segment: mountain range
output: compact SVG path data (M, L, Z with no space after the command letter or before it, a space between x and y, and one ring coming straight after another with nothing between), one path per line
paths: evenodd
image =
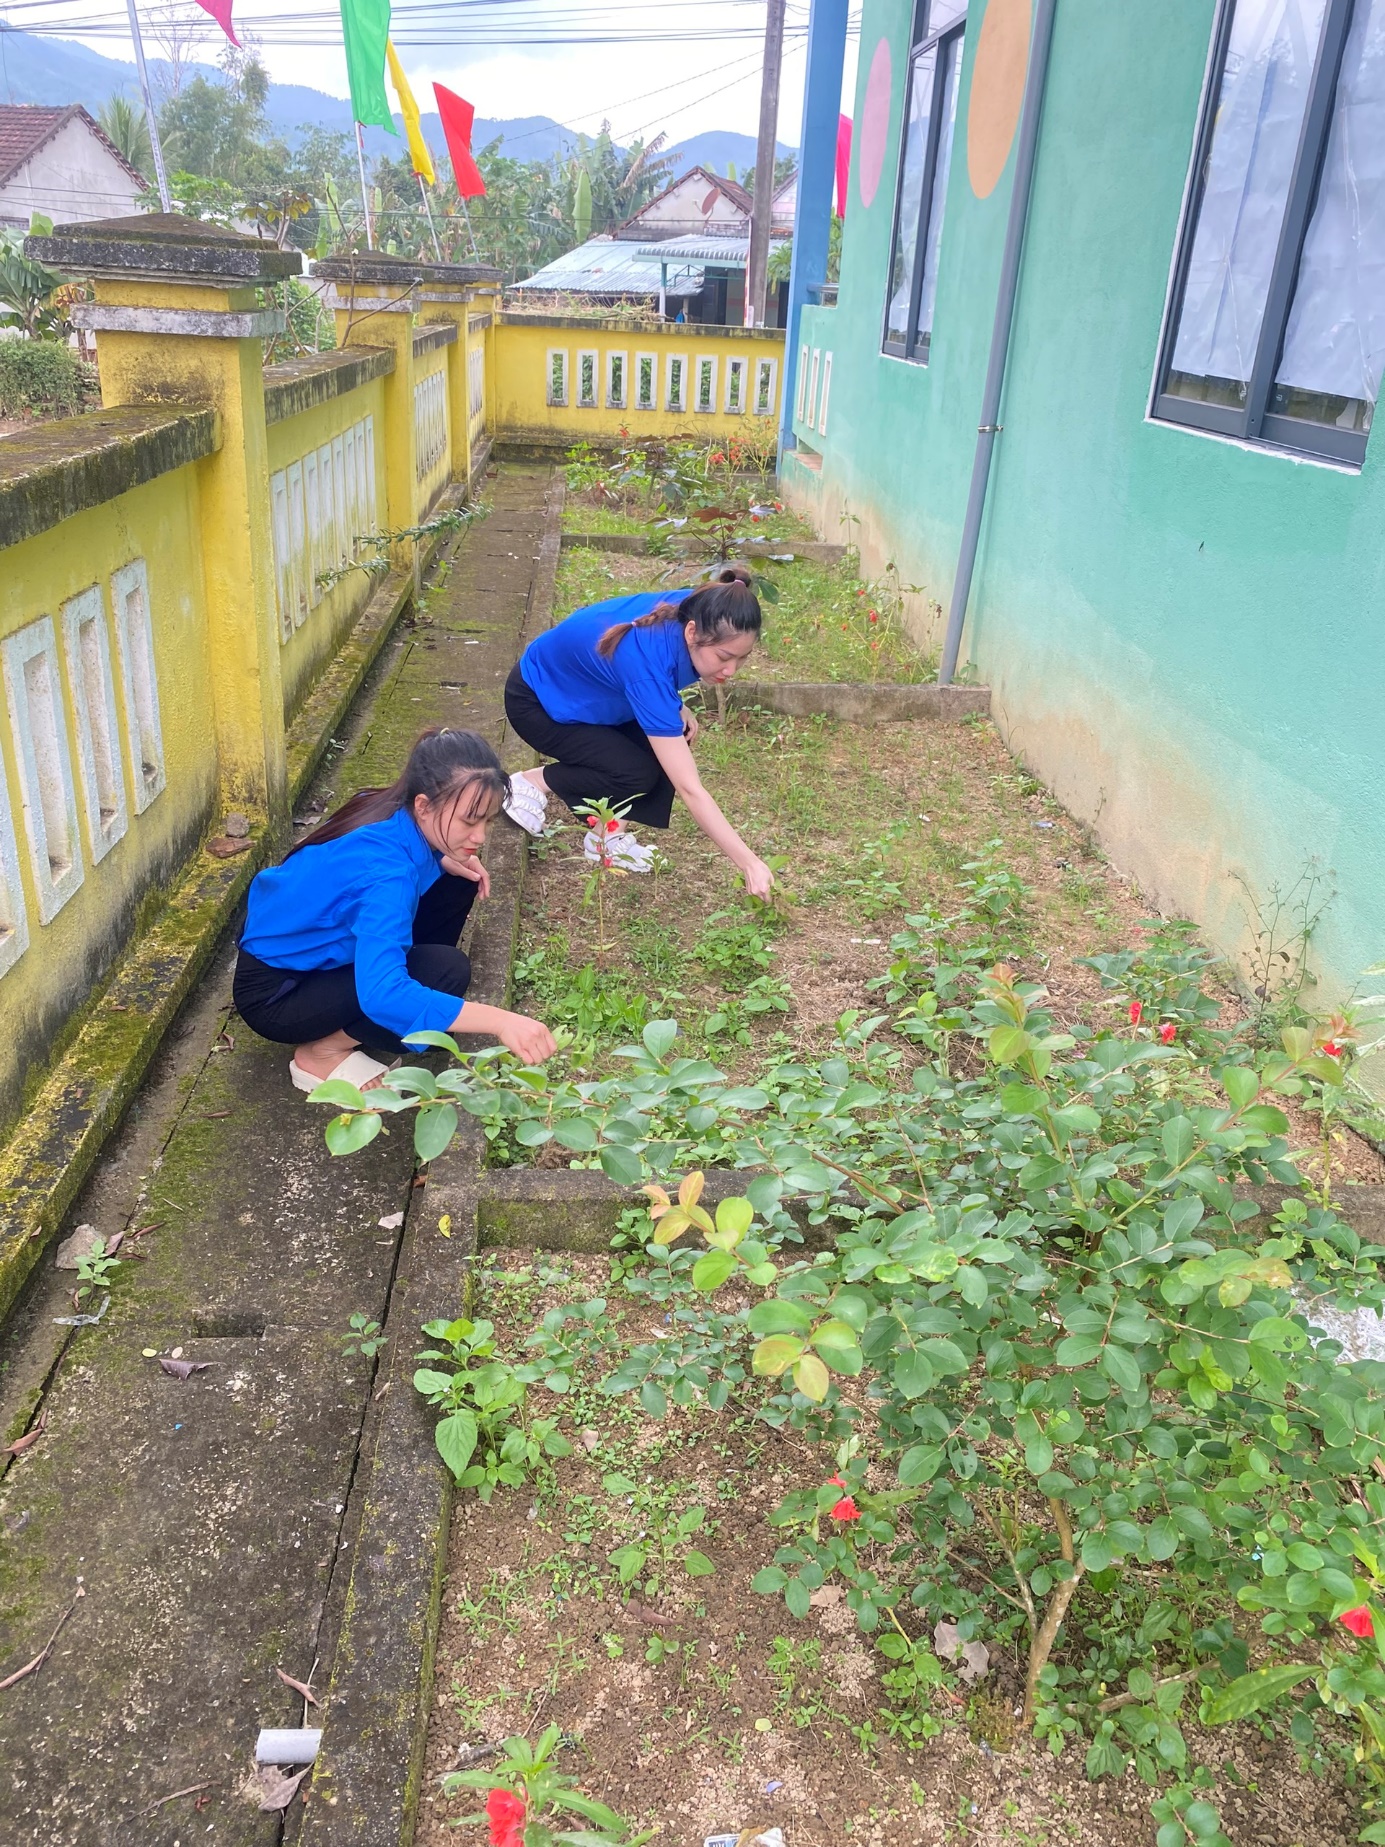
M42 37L10 27L0 18L0 102L60 105L82 102L94 116L114 93L138 100L138 80L133 62L108 57L74 40ZM292 146L302 131L312 127L350 134L353 124L349 101L302 85L271 83L265 109L272 131ZM522 160L544 160L574 152L578 135L547 116L489 120L477 114L473 130L473 146L479 150L499 140L501 153ZM740 177L755 159L755 137L728 131L705 131L668 147L675 175L688 165L701 164L723 174L731 163ZM369 126L363 133L368 157L398 152L403 142ZM425 137L436 151L443 148L440 120L435 111L420 116ZM221 73L211 64L185 65L185 75L217 80ZM151 56L148 61L154 84L169 67L165 61ZM795 151L781 143L776 151L782 156Z

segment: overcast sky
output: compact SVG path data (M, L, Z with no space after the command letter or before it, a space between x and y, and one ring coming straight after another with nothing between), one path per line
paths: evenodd
M512 0L396 0L392 35L422 107L430 106L429 84L436 78L466 96L486 119L543 115L592 133L606 116L621 142L666 128L671 142L714 128L756 134L765 11L764 0ZM312 0L290 14L276 0L235 0L237 27L256 42L273 78L347 95L339 16L330 0ZM132 56L120 0L21 0L4 10L15 27L41 23L48 32L65 30L111 56ZM795 145L800 137L807 0L789 0L778 138ZM212 61L223 42L216 27L185 0L170 0L173 7L209 29L196 55ZM138 0L148 51L156 57L160 0ZM847 96L854 85L855 39L848 46ZM81 31L100 22L97 34Z

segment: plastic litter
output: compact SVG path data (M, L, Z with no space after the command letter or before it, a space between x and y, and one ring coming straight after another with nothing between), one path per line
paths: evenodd
M322 1736L321 1728L262 1728L258 1736L255 1749L255 1762L263 1764L283 1765L290 1764L313 1764L318 1752Z
M110 1299L109 1294L104 1297L100 1308L93 1314L80 1314L53 1318L54 1324L73 1327L93 1326L99 1324L108 1307Z

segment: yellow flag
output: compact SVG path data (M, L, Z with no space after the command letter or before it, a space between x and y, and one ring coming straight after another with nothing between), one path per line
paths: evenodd
M429 184L436 184L436 176L430 152L421 132L419 109L392 43L387 41L387 58L392 81L400 104L414 172Z

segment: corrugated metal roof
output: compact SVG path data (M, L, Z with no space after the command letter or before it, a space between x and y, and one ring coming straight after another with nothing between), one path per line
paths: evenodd
M515 284L516 289L548 290L655 297L659 290L659 273L627 242L620 242L608 235L594 238L552 261L533 276ZM691 292L701 289L703 278L701 267L689 267L680 259L680 279Z
M675 264L692 263L713 267L743 269L748 265L749 237L686 236L636 247L636 257L646 262ZM771 251L781 247L785 239L772 237L769 247Z

